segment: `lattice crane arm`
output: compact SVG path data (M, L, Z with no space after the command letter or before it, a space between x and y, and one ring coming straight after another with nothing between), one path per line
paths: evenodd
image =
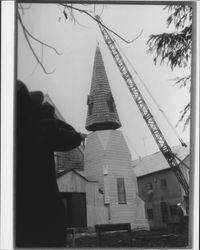
M113 40L108 32L105 27L101 25L102 21L98 23L99 27L102 34L105 42L109 49L121 73L121 74L125 81L138 107L157 144L160 150L167 161L169 165L175 174L177 178L185 192L186 196L190 195L189 194L189 186L184 176L174 155L170 147L164 137L155 120L144 99L134 80L123 59ZM100 16L95 17L100 21Z

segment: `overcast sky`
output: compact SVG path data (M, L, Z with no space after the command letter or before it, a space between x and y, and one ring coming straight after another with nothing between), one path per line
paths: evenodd
M97 24L88 16L75 12L74 13L81 26L69 20L65 20L60 7L54 4L26 4L30 8L21 13L24 24L33 35L43 41L55 47L63 55L59 56L49 49L44 48L43 55L43 61L45 68L49 71L56 70L53 74L45 74L37 63L30 50L25 39L20 26L18 29L18 78L26 83L30 90L42 90L44 94L48 94L67 122L73 125L79 132L90 133L85 130L85 126L87 107L86 102L90 89L95 50L98 42L100 47L109 81L118 112L122 125L122 130L131 152L133 159L158 151L158 148L133 99L102 37ZM167 116L174 127L180 116L180 112L187 103L190 97L187 89L181 89L174 85L170 79L188 74L189 68L171 70L167 65L154 65L153 60L153 55L147 54L147 47L146 43L150 34L156 34L171 31L166 25L166 19L169 14L161 5L156 6L140 5L105 5L101 18L105 24L126 39L130 40L138 36L142 30L143 31L141 36L131 44L127 44L115 38L126 56L131 63L132 67L126 62L135 80L166 139L170 146L178 145L180 143L148 95L137 75L143 80L160 106ZM178 131L183 140L189 142L189 126L184 133L182 130L183 126L179 126ZM41 46L34 42L33 45L38 54L41 55ZM96 13L100 14L102 10L102 5L96 6ZM83 7L79 5L75 7ZM92 6L89 10L93 10Z

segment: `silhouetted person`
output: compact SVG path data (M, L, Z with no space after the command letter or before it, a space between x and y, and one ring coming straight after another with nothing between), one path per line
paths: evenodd
M22 82L18 81L17 86L16 115L16 142L15 146L16 158L15 184L16 190L15 202L16 206L16 222L15 233L16 239L16 247L64 247L66 238L64 221L64 209L56 182L56 178L54 158L54 151L63 151L70 150L80 145L82 139L82 135L76 132L73 127L59 120L54 117L54 107L46 103L43 105L43 96L42 92L29 93L28 89Z

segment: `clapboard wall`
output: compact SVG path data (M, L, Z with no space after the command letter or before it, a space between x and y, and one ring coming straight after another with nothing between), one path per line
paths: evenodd
M101 193L99 193L98 186L98 182L95 182L89 181L76 171L69 171L57 178L57 182L58 186L60 192L69 192L86 193L86 197L87 219L87 225L88 227L92 227L96 224L103 224L107 222L108 218L107 214L107 210L104 206L103 201L103 197Z
M145 218L144 204L138 196L137 180L131 165L131 156L127 145L121 131L117 130L104 130L102 131L98 131L91 133L88 137L84 154L84 173L87 178L91 180L99 181L99 187L103 190L105 206L106 205L110 207L110 215L108 223L131 223L131 227L134 228L143 227L148 228L148 224ZM125 184L126 200L126 204L119 204L118 197L117 178L123 178ZM137 213L138 208L141 213Z

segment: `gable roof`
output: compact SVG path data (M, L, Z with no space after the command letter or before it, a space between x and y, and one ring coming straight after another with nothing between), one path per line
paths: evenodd
M84 176L75 170L71 169L67 169L63 171L57 171L56 176L57 179L65 175L66 174L70 173L68 172L73 172L74 173L83 179L88 182L98 183L98 181L95 181L89 180Z
M132 163L133 169L137 177L139 177L154 173L160 171L165 170L171 168L162 154L161 152L156 152L156 153L149 155L133 161ZM189 148L183 148L182 146L178 145L179 146L172 147L172 152L176 154L181 160L184 160L188 155L189 157Z

